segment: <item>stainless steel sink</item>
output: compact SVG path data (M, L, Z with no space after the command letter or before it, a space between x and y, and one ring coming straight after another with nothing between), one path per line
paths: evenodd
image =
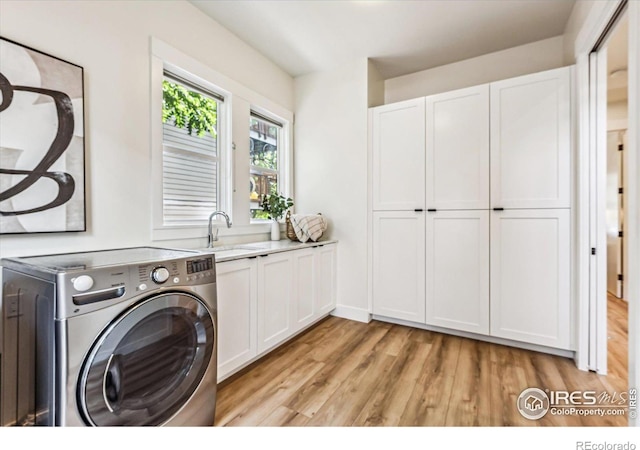
M250 256L256 253L267 252L273 248L273 243L270 241L256 243L228 245L210 248L200 248L199 251L215 254L218 261L222 260L235 259L239 257Z
M249 245L232 245L228 246L224 246L202 249L205 251L210 251L215 253L220 252L230 251L237 250L243 250L252 251L263 250L263 248L261 247Z
M231 245L227 246L223 246L210 248L204 248L198 249L201 251L215 254L217 260L236 257L239 257L264 250L265 249L257 246L247 245Z

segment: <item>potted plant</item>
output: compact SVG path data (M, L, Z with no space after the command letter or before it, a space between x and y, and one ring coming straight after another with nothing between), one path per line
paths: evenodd
M262 208L268 215L272 221L271 228L271 240L280 240L280 232L278 220L282 218L288 209L294 205L293 200L290 198L282 196L278 194L264 195L260 204Z

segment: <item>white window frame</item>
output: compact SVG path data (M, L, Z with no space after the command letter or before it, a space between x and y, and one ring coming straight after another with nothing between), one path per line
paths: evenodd
M226 111L224 95L220 100L211 95L206 94L206 90L218 95L217 89L212 86L206 86L182 75L181 78L195 86L200 88L202 94L212 99L217 102L216 147L216 155L214 158L216 177L215 185L216 191L216 208L219 210L225 208L225 184L221 175L223 168L222 161L226 153L224 143L225 143L226 133L222 133L226 124L226 119L225 115ZM178 153L190 152L190 149L185 146L172 144L165 141L163 132L163 160L165 152ZM198 223L168 225L164 222L165 214L163 197L162 216L162 223L164 228L171 228L200 227L203 222L199 221ZM181 82L172 70L166 68L163 80L168 80L190 89L190 86ZM164 169L162 183L164 184Z
M264 117L282 125L279 138L278 147L278 167L277 171L278 181L278 193L285 197L293 197L292 188L292 168L291 145L291 125L290 121L276 115L256 105L252 105L250 111L254 112ZM250 219L251 224L262 224L269 223L269 220L259 219ZM247 132L249 132L248 126L249 124L247 121ZM249 157L249 153L247 153L247 158Z
M152 210L152 240L164 240L202 237L204 228L206 234L207 224L165 225L163 218L163 195L162 188L163 178L162 163L164 143L162 125L162 82L165 77L165 71L169 72L219 94L223 97L222 110L218 112L218 151L219 164L217 176L219 180L226 180L230 178L229 161L230 112L232 107L232 98L231 93L213 82L211 76L206 70L177 55L166 52L152 52L151 65L151 154L152 172L151 176ZM231 207L230 194L227 182L219 181L218 208L231 213Z
M228 230L219 216L215 223L220 227L220 240L227 236L269 234L270 223L251 221L249 211L249 197L245 191L249 183L250 170L245 170L249 161L249 142L248 125L251 109L283 124L282 165L279 182L282 195L293 197L293 172L292 143L293 113L282 106L209 67L199 61L155 37L150 38L150 113L151 147L150 151L151 167L151 241L175 241L171 245L190 247L205 246L183 241L199 239L206 245L207 225L167 226L163 224L162 209L162 81L166 70L220 94L224 97L224 112L218 115L220 138L218 144L220 163L218 175L220 180L219 208L228 213L234 223Z

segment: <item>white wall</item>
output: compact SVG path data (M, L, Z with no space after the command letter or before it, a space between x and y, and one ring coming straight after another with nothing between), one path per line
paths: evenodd
M628 128L628 101L617 101L615 102L609 102L607 105L607 130L619 130Z
M338 69L301 76L295 79L295 173L296 211L300 213L322 212L330 222L329 235L339 240L337 273L338 301L337 313L342 316L365 320L368 315L367 282L367 141L368 61L364 58Z
M154 36L224 75L229 77L289 110L293 109L293 78L189 3L182 1L124 1L120 2L90 1L23 1L1 0L0 5L0 28L4 37L83 66L85 73L85 146L88 232L81 233L26 235L4 235L0 237L0 257L124 247L149 244L151 239L150 177L150 37Z
M481 84L550 69L561 67L565 65L563 59L563 36L557 36L552 38L504 50L414 73L386 80L385 85L385 104Z

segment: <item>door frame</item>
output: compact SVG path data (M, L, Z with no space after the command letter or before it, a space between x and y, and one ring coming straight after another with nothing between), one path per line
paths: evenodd
M620 8L626 4L629 26L629 118L627 163L624 176L628 184L628 193L625 197L628 212L625 244L627 249L629 274L640 273L640 185L638 181L640 158L640 56L640 1L612 0L594 4L576 40L575 46L577 89L577 154L576 205L577 209L576 270L577 332L576 363L579 369L606 373L606 315L598 314L606 304L606 286L593 285L603 276L598 272L606 269L606 251L602 248L595 256L591 254L593 235L591 231L597 228L594 200L604 187L597 184L597 172L594 168L597 160L597 110L592 86L594 71L590 55L609 27ZM632 277L626 282L629 311L629 386L640 386L640 293L640 277ZM590 324L590 312L595 312L598 317L595 327ZM630 418L630 424L638 426L640 422L637 418ZM590 337L596 339L596 348L590 348ZM589 358L591 349L599 353L593 360Z

